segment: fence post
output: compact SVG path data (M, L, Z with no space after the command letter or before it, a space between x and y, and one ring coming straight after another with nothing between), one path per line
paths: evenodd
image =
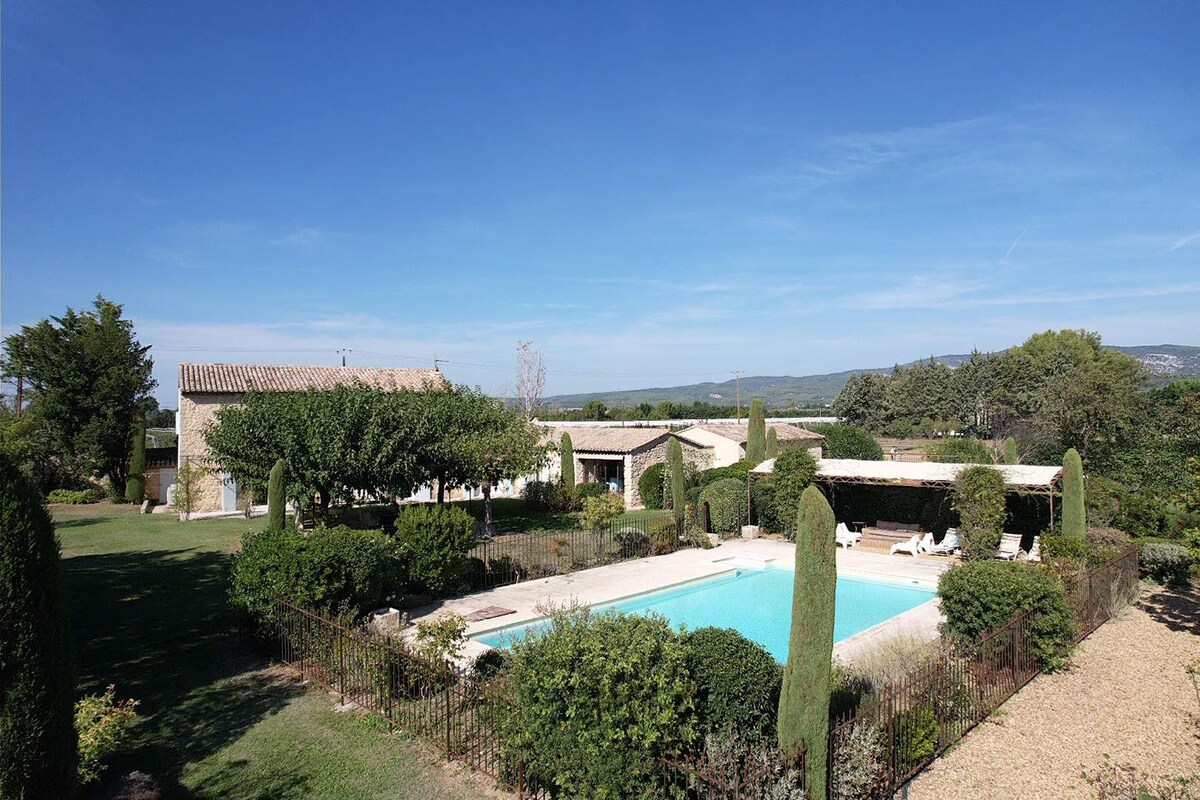
M447 761L452 761L451 744L450 694L450 688L451 682L447 676L445 679L445 716L446 720L445 729L445 741Z

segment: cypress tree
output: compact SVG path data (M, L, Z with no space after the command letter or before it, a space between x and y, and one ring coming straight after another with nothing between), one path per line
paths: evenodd
M562 482L569 487L574 487L576 483L575 468L572 441L569 434L564 432L561 437L560 443L561 475Z
M285 525L285 474L286 466L283 459L278 459L270 472L268 487L268 512L267 517L268 529L275 530L282 530Z
M1072 448L1065 453L1063 464L1062 534L1069 536L1077 536L1081 539L1085 537L1087 528L1085 504L1084 479L1081 459L1076 449Z
M132 436L132 448L128 474L126 479L125 496L127 502L141 504L145 498L146 439L146 425L144 415L139 414L134 422Z
M747 438L745 449L745 458L753 467L761 463L766 457L766 434L764 408L762 400L755 398L751 403L749 412Z
M685 496L684 471L682 447L677 438L671 437L668 446L668 467L670 479L673 517L678 528L682 525L685 509Z
M35 490L6 456L0 454L0 661L0 798L27 798L70 797L75 781L76 745L73 703L75 684L71 660L68 618L62 587L58 542L51 520Z
M768 459L777 457L779 450L776 429L773 427L766 431L766 458Z
M1012 437L1007 437L1004 442L1003 458L1006 465L1015 465L1020 463L1020 456L1018 446L1016 440Z
M833 511L819 490L811 486L803 491L797 518L793 603L788 655L779 703L777 731L780 748L786 758L796 759L804 753L808 797L825 798L826 768L836 583L836 568L834 547L835 519Z

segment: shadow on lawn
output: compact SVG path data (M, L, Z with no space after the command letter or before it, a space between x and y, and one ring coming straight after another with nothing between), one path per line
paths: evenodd
M166 797L186 795L179 782L184 765L198 761L232 743L264 716L277 712L302 690L295 682L261 669L267 660L251 649L226 599L228 556L219 553L188 550L153 550L77 556L63 561L72 616L81 691L100 692L107 683L116 683L118 696L138 699L142 717L132 749L113 761L113 775L136 768L151 773L159 781Z
M1170 630L1200 635L1200 590L1194 587L1181 587L1179 588L1166 588L1145 596L1139 600L1137 605L1158 622L1167 626Z

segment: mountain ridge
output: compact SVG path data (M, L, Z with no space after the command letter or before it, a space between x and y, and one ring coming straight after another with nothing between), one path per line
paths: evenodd
M877 367L803 376L748 376L741 379L742 402L746 403L750 397L760 397L771 407L822 406L831 403L851 375L863 372L889 374L894 367ZM545 407L559 409L580 407L591 400L599 400L611 406L634 406L644 402L655 403L666 401L688 404L698 401L722 405L734 405L737 388L735 379L722 382L705 382L680 386L554 395L543 399ZM1157 385L1181 378L1200 377L1200 346L1163 344L1159 345L1115 346L1110 348L1139 359L1152 375L1152 382ZM971 358L970 354L951 354L931 357L936 361L953 367ZM899 366L908 366L928 359L918 359Z

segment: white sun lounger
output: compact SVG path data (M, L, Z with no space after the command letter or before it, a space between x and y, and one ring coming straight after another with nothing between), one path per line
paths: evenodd
M1002 534L1001 541L996 556L999 559L1009 561L1015 560L1017 556L1021 553L1021 536L1017 534Z
M1042 559L1040 555L1040 536L1035 536L1029 552L1024 554L1025 560L1036 563L1041 561Z
M952 555L958 551L961 547L961 541L956 529L949 529L941 542L936 544L931 548L926 549L928 553L939 555Z
M921 536L913 534L910 539L904 542L898 542L892 545L890 549L890 554L895 554L899 552L910 553L914 558L919 556L921 548Z
M858 544L862 537L862 533L856 533L849 530L845 523L838 523L835 533L835 543L845 548L848 548Z

